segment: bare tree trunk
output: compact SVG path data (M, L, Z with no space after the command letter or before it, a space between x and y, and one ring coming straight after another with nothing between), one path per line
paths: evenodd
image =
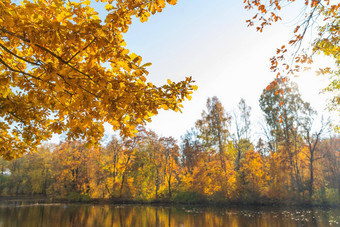
M311 152L310 165L310 175L309 190L309 197L311 201L313 193L314 175L313 172L314 172L313 168L314 158L314 152Z

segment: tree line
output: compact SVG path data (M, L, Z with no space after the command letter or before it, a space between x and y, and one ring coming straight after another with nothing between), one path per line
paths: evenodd
M312 127L316 120L317 114L310 104L302 100L297 85L284 79L276 79L275 86L264 89L259 101L265 119L263 126L264 136L253 143L250 118L251 109L242 98L233 114L227 112L217 97L208 98L206 108L195 124L178 142L173 137L161 137L140 125L136 137L122 139L114 136L107 145L92 147L81 141L64 141L58 145L46 144L40 147L37 152L23 155L21 158L11 161L0 160L0 196L41 195L53 198L68 198L72 200L82 200L98 198L146 201L160 200L188 202L206 201L279 202L288 201L322 203L340 203L340 161L340 138L325 132L329 129L329 122L322 120L317 130ZM235 129L231 133L232 123Z

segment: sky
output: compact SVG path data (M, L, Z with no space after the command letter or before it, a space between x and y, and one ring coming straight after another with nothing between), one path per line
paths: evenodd
M152 122L147 124L147 128L153 130L160 136L171 136L178 140L188 130L195 126L195 121L201 117L201 113L205 109L207 97L217 96L227 112L231 113L236 110L238 103L242 97L252 109L251 115L253 139L262 135L260 124L264 124L263 115L259 106L258 101L263 89L274 79L275 74L270 71L270 63L269 58L275 55L276 49L287 43L292 36L292 32L296 25L296 19L300 8L294 6L283 9L283 15L284 21L271 26L262 33L256 32L254 28L248 27L245 21L253 16L254 12L245 11L243 0L232 1L224 0L179 0L176 6L168 5L162 12L151 16L148 21L144 23L134 20L129 30L124 36L127 46L130 51L142 56L144 64L151 61L152 65L147 69L150 73L148 77L149 82L159 85L165 84L168 78L174 81L184 80L186 76L191 76L196 82L198 90L194 92L192 100L184 102L183 113L161 110L158 115L153 117ZM327 80L322 77L316 77L312 70L301 74L298 78L291 78L297 81L304 100L310 102L319 113L325 109L325 95L319 95L320 90L327 85ZM329 63L326 58L319 57L315 68ZM106 138L110 137L113 133L106 124ZM94 5L95 9L103 13L103 5Z

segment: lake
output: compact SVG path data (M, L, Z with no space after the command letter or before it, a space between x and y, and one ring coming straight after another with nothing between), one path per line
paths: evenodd
M176 226L195 227L206 226L211 227L215 226L242 227L270 227L291 227L295 226L312 227L340 226L340 208L288 208L266 207L233 207L229 208L213 207L163 206L139 205L96 205L62 204L36 204L21 202L13 202L11 203L0 203L0 227L70 227L87 226L91 227L110 226L129 227L127 226L139 227Z

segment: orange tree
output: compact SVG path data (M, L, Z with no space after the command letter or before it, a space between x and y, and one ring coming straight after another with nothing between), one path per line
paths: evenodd
M142 64L142 58L126 49L123 35L128 29L133 17L138 17L143 23L152 14L159 12L168 4L176 5L176 0L101 0L107 12L105 20L100 19L97 12L90 6L91 0L72 1L60 0L23 0L20 4L11 0L1 0L0 6L0 156L8 160L19 157L25 152L32 151L44 140L51 138L52 134L66 132L68 139L82 139L91 144L96 143L103 135L103 123L108 122L124 136L133 136L136 132L136 125L145 123L162 108L177 111L181 109L181 103L197 88L190 77L178 83L170 81L162 86L156 86L146 80L148 73L146 68L150 63Z

